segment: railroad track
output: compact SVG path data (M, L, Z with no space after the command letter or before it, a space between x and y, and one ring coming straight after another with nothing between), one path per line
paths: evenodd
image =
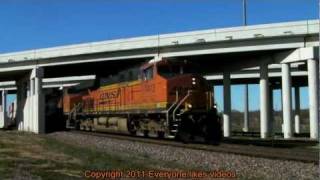
M194 143L184 144L184 143L168 139L163 139L149 138L137 136L132 136L119 134L115 134L92 132L88 132L72 130L70 132L79 134L109 138L121 140L125 140L144 143L148 143L166 146L168 146L198 150L223 153L242 155L262 158L283 160L298 161L308 163L312 163L319 164L319 152L318 150L294 148L280 148L260 146L249 145L245 145L229 143L222 142L220 145L211 145L198 143Z

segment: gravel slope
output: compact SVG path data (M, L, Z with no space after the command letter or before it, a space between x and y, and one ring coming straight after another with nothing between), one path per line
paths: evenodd
M235 171L238 177L246 179L286 179L290 180L297 179L317 179L319 176L319 169L318 165L311 163L306 163L291 161L274 160L262 158L257 158L239 155L210 152L195 150L152 144L147 144L139 142L133 142L125 140L112 139L110 138L79 134L74 134L70 132L57 132L47 135L48 136L65 142L83 146L91 146L103 151L122 153L130 158L131 155L149 157L156 160L170 162L174 162L193 169L206 170L226 170Z

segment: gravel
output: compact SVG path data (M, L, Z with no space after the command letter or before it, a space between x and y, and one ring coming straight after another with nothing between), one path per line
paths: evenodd
M223 170L236 172L237 177L248 179L286 179L290 180L297 179L319 179L319 167L317 164L292 161L288 161L251 157L241 155L229 154L214 152L209 152L200 150L196 150L160 145L129 141L89 135L79 134L68 132L57 132L47 135L61 141L68 143L76 144L76 145L93 147L99 150L107 152L114 152L123 154L125 156L139 156L148 157L154 160L165 162L173 162L179 164L184 167L200 170Z

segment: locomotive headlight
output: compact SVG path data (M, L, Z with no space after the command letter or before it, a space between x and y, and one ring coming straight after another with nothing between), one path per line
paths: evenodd
M196 83L196 78L192 78L192 84L195 85Z
M192 107L192 105L190 104L188 104L188 108L191 109Z

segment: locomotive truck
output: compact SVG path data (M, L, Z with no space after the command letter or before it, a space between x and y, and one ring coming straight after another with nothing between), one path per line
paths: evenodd
M221 125L219 116L213 102L212 89L204 78L192 71L193 65L187 62L173 62L166 60L155 62L149 62L144 64L139 67L134 67L120 72L116 75L100 79L100 87L93 90L88 90L74 93L66 91L63 96L63 108L66 119L67 128L74 128L79 130L104 132L121 133L132 135L165 138L175 138L185 142L201 137L209 142L216 143L220 141L221 137Z

